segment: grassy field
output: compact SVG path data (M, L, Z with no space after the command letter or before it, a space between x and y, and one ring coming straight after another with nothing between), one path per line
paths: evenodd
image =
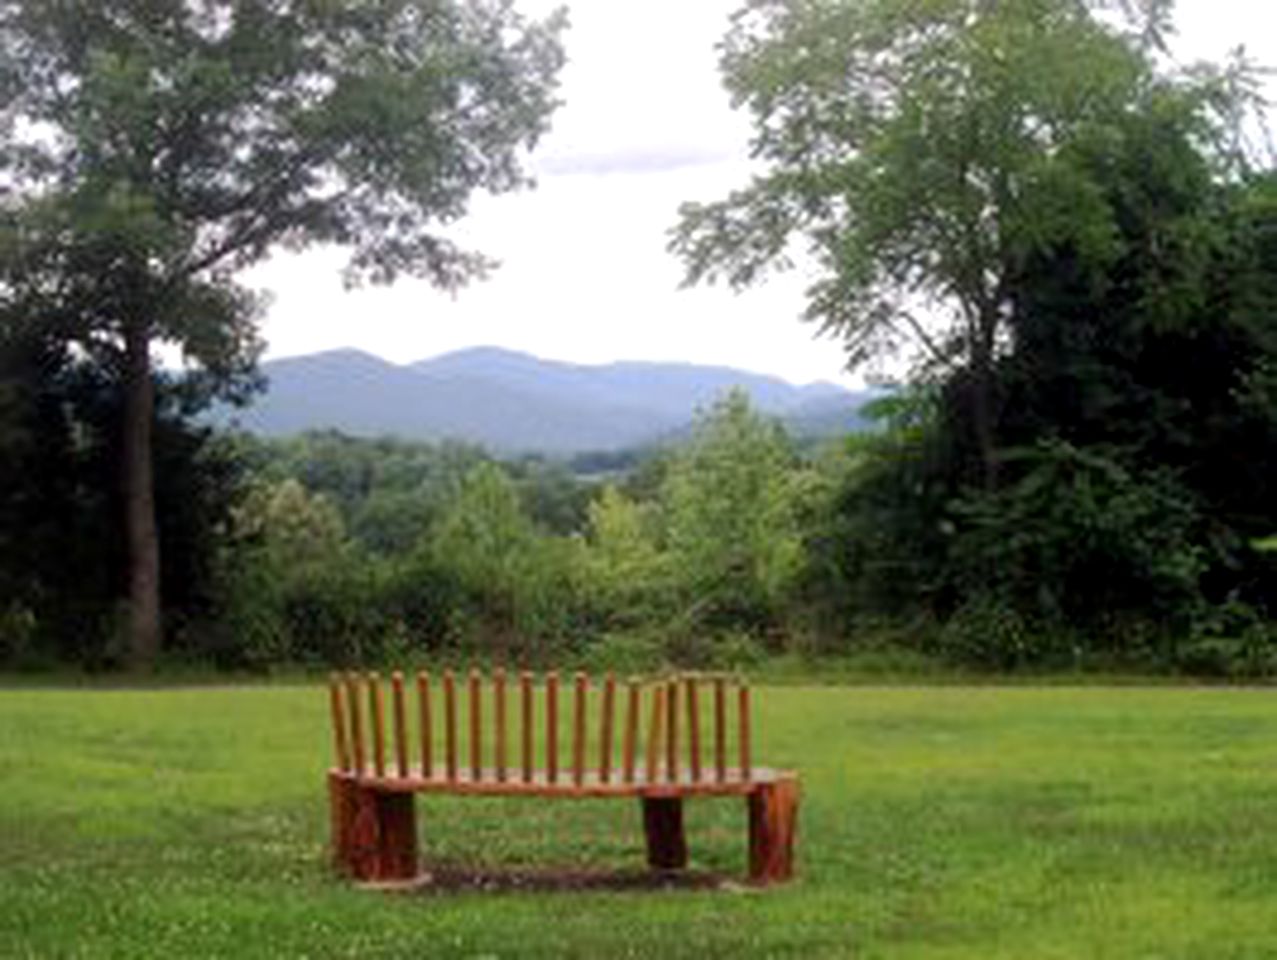
M1277 957L1277 693L1255 690L785 687L761 691L760 757L801 770L804 788L797 883L762 893L726 883L715 889L466 890L394 896L357 891L330 877L324 860L327 824L322 775L328 748L324 698L317 687L247 687L134 691L9 689L0 693L0 956L212 957L217 956L514 956L1191 957ZM537 866L621 876L643 862L636 804L613 801L428 800L419 813L426 855L435 862L482 871ZM705 800L688 810L694 868L736 876L743 870L743 809L735 802Z

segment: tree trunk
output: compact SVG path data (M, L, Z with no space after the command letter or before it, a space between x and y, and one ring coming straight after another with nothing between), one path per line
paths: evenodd
M125 504L129 571L129 661L134 669L149 670L154 667L161 646L160 601L160 559L154 499L152 439L154 408L154 394L149 355L149 333L146 323L130 322L125 325L125 355L122 439L123 472L122 481Z
M972 357L972 423L981 462L983 487L988 494L994 492L998 484L998 465L995 433L993 401L993 357L996 320L982 316L979 329L976 335Z

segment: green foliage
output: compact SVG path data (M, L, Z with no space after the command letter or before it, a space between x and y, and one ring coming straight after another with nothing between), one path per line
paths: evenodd
M579 532L585 527L590 491L564 464L539 457L528 457L510 466L511 473L517 484L522 502L530 518L539 528L556 534L565 535Z
M661 548L661 515L658 503L635 503L609 484L589 506L588 548L585 555L585 571L590 599L608 625L624 629L659 623L670 615L674 601L674 575L670 555Z
M812 5L763 0L741 10L723 44L722 69L727 86L755 123L754 152L767 166L748 187L713 205L685 205L673 246L685 258L690 282L723 277L735 286L752 283L771 266L786 266L791 237L806 241L822 275L812 290L807 315L845 336L855 363L908 341L925 350L928 363L984 362L991 358L1011 292L1006 283L1020 258L1040 245L1068 242L1102 259L1111 251L1113 222L1094 182L1070 161L1069 147L1078 141L1111 136L1135 113L1179 88L1155 74L1145 33L1125 33L1079 0L1046 0L974 5L964 0L942 0L921 6L905 0L854 0ZM914 313L921 306L945 312L953 325L936 331Z
M786 438L734 394L703 415L691 442L616 486L591 487L554 462L534 458L499 464L468 448L349 438L330 432L268 443L241 438L242 450L266 484L249 494L225 568L227 615L235 626L213 632L239 636L254 662L373 659L394 634L411 650L453 644L500 658L584 655L593 662L614 644L625 661L742 664L758 654L758 637L781 637L803 548L791 499L806 483ZM413 595L428 600L411 612L404 602Z
M0 35L8 52L0 83L7 115L49 130L46 138L7 138L0 165L26 206L8 209L20 219L7 223L5 263L72 274L97 301L99 324L119 321L99 298L114 289L79 272L115 259L141 274L122 277L115 304L146 303L145 320L158 336L183 344L194 359L212 364L246 331L243 297L225 272L258 259L274 244L338 243L351 247L350 278L388 281L404 271L452 287L487 267L482 258L458 249L437 230L462 215L475 188L498 192L527 185L519 153L543 132L554 104L553 89L563 58L557 37L565 23L560 13L541 23L527 21L504 3L383 2L282 7L260 2L206 6L113 0L50 6L9 3L0 8ZM70 253L72 261L45 259Z
M6 606L0 610L0 662L11 664L22 664L35 648L38 622L34 612L18 600L9 600Z
M577 541L540 534L524 511L512 479L496 465L484 463L473 469L465 478L453 502L447 508L434 536L422 546L438 568L452 576L465 601L460 613L469 630L478 632L482 643L498 652L530 654L572 639L577 607L578 547Z
M780 426L755 414L743 393L731 392L700 416L689 444L674 458L661 495L667 511L667 542L686 613L693 627L740 624L755 628L778 622L786 593L800 563L801 546L796 527L790 472L794 455Z
M1018 476L994 494L972 494L951 504L957 534L949 551L947 576L954 595L963 597L962 610L1000 608L1025 621L1010 630L976 630L987 656L1000 664L1043 660L1049 651L1023 649L1026 636L1039 638L1070 629L1085 635L1093 652L1144 653L1122 649L1130 641L1128 620L1137 616L1160 624L1167 636L1190 632L1200 612L1202 576L1206 568L1199 529L1201 520L1192 494L1164 472L1136 476L1094 448L1083 452L1063 442L1043 442L1033 449L1003 454ZM1004 637L1012 646L1000 650Z
M194 4L148 0L80 0L52 5L0 2L0 113L4 118L0 148L0 338L37 334L110 376L119 392L120 472L123 478L132 658L139 667L152 664L160 648L159 568L151 438L151 347L158 342L178 348L189 370L182 384L187 414L218 396L241 402L256 384L258 297L234 276L279 245L296 250L321 242L348 248L347 282L387 283L406 273L451 290L491 268L484 256L458 248L444 229L464 214L474 191L504 192L528 185L523 155L546 128L562 58L563 13L529 22L504 1L374 0L361 4L249 2Z
M444 507L455 495L467 473L488 458L480 449L455 442L429 444L387 438L363 439L344 435L335 431L310 432L288 439L262 440L245 436L241 438L258 470L266 477L279 480L293 477L310 492L321 494L337 506L351 535L365 548L377 553L398 555L409 552L439 518Z
M1277 528L1271 484L1277 445L1273 310L1277 309L1274 180L1244 148L1245 115L1255 106L1253 73L1243 61L1176 70L1158 53L1170 23L1170 3L1112 5L1075 0L974 4L961 0L837 0L819 5L757 0L738 13L721 49L725 83L754 121L754 150L764 167L749 185L717 203L685 205L672 241L692 283L721 279L740 287L789 264L800 241L816 271L806 315L843 338L853 364L913 349L914 383L878 405L888 432L862 439L808 478L802 518L804 564L796 588L822 632L892 617L955 658L1000 667L1106 658L1185 664L1179 649L1229 649L1228 662L1262 663L1263 630L1234 632L1219 611L1236 607L1263 617L1274 601L1274 570L1246 545Z
M307 492L296 479L275 483L252 488L234 514L230 536L220 555L220 606L204 629L208 635L196 653L225 665L269 666L286 663L357 665L437 647L447 640L449 610L454 602L452 585L445 573L416 558L385 558L365 554L349 539L338 510L324 496Z
M8 340L0 352L0 460L14 468L0 471L0 609L10 611L12 643L0 642L0 659L46 663L60 660L101 667L119 663L119 598L124 588L125 555L118 466L119 398L96 368L73 361L46 340L26 335ZM211 613L215 593L213 557L244 467L235 448L209 432L184 422L181 387L162 380L156 382L155 457L161 469L155 493L160 510L161 574L170 585L166 611L177 647L190 646L194 624Z
M1145 117L1165 131L1171 117L1177 132L1143 160L1153 179L1171 175L1186 152L1188 179L1204 166L1217 178L1238 176L1247 166L1237 146L1250 98L1246 69L1167 72L1157 54L1170 4L1111 4L1073 0L973 3L968 0L848 0L811 4L756 0L741 9L723 43L721 65L726 85L754 122L753 152L764 167L748 186L713 204L684 204L670 247L683 258L688 283L722 279L739 288L792 264L799 243L817 279L809 288L806 317L842 338L853 366L907 351L921 374L963 385L959 427L971 433L973 470L986 491L998 485L998 395L994 365L1015 345L1014 330L1023 308L1022 268L1044 250L1062 250L1103 274L1125 256L1123 210L1111 201L1114 167L1089 160L1121 153ZM1170 304L1185 302L1173 271L1161 271L1161 301ZM1185 238L1168 230L1161 248L1172 252Z
M595 673L613 672L619 676L638 676L655 674L668 664L667 645L664 638L655 631L650 630L643 632L605 633L589 645L583 664L585 668Z
M251 490L232 518L231 544L223 555L223 580L227 600L218 627L226 633L228 650L214 649L222 659L241 658L252 665L315 657L314 643L344 643L350 641L349 624L332 614L347 586L339 572L348 547L341 518L328 500L307 493L297 481L289 480L274 486L260 486ZM347 651L339 649L321 651L340 661Z

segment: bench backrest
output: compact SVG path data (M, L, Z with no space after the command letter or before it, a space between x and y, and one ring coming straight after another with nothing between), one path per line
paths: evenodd
M751 782L750 688L743 680L717 675L688 674L646 681L631 679L620 683L608 673L599 687L596 715L598 734L590 744L591 680L585 673L576 672L571 683L570 755L560 763L560 677L550 671L540 683L526 670L508 681L506 671L497 668L488 679L471 669L463 684L445 669L436 688L429 672L418 672L411 684L400 671L390 675L390 738L387 734L384 684L378 673L332 675L329 688L337 768L378 779L415 778L449 782L491 780L502 783L599 784ZM466 756L459 755L459 702L464 696L467 717ZM537 715L541 718L543 764L537 764ZM709 734L702 752L703 714L708 713ZM512 723L508 709L511 698L517 701L516 722ZM517 757L509 733L517 726ZM394 752L388 763L387 742Z

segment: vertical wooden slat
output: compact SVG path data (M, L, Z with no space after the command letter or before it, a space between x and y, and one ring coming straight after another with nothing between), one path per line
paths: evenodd
M615 676L609 672L605 677L601 710L600 731L600 753L599 778L602 783L609 783L611 778L612 752L615 699Z
M347 705L350 715L351 738L353 749L354 767L357 774L362 776L365 768L365 757L364 740L358 675L352 672L347 675L346 680Z
M504 668L497 668L494 673L493 682L495 736L495 755L494 760L497 782L505 782L507 778L507 731L506 708L506 673Z
M583 784L586 746L586 719L588 679L584 673L577 672L574 679L573 753L572 758L572 778L575 785L579 786Z
M726 780L726 703L725 680L721 676L714 679L714 742L716 778L720 783Z
M403 674L399 671L394 671L392 675L392 709L395 739L396 767L398 776L405 779L408 775L408 743L405 712Z
M367 679L370 703L370 724L372 728L374 769L377 777L385 777L385 759L384 712L381 679L377 672L369 672Z
M558 760L558 673L551 671L546 678L546 768L547 782L552 784L557 782Z
M456 703L455 680L451 670L444 670L443 677L444 705L445 709L445 759L447 781L454 782L457 778L457 712Z
M469 750L471 779L477 783L482 777L482 737L481 678L478 670L472 668L469 673L468 681L469 729Z
M667 685L666 700L667 729L666 738L666 779L671 782L677 781L679 773L678 737L678 679L670 679Z
M330 677L329 685L331 718L333 727L335 751L337 767L343 771L350 771L351 765L345 715L342 702L341 681L338 674L334 673Z
M528 671L521 671L520 676L520 692L522 725L521 732L521 770L523 782L528 783L532 781L533 765L533 732L534 728L532 678Z
M657 683L653 689L646 756L646 782L651 783L655 782L658 776L662 746L662 726L665 710L665 684Z
M640 686L636 680L631 679L628 683L628 700L622 748L622 776L625 783L632 783L634 779L636 746L640 713Z
M689 765L692 779L695 783L701 781L700 727L698 689L699 681L695 675L687 677L685 698L687 707Z
M422 776L426 779L433 779L433 735L429 672L419 671L417 677L420 747L420 757Z
M751 779L750 708L750 693L748 685L742 680L739 687L738 697L739 715L739 759L740 773L742 781L747 781Z

